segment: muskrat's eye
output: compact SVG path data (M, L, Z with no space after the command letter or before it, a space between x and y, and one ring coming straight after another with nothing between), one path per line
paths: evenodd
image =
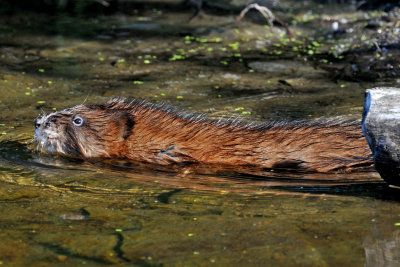
M75 120L74 118L73 122L75 126L82 126L83 122L83 119L80 117L75 117Z

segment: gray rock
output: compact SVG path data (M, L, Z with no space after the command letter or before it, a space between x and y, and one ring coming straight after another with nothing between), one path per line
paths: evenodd
M368 142L373 154L374 163L376 169L384 180L391 185L400 186L400 88L381 87L367 90L364 107L362 126L363 132Z
M314 76L318 76L326 74L326 71L319 69L317 69L310 65L304 62L299 62L291 60L281 60L277 61L254 61L248 63L248 67L258 72L269 73L274 75L295 76L310 76L310 75Z

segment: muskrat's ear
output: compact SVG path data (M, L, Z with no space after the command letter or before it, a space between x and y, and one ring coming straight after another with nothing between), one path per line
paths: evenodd
M123 112L120 116L120 123L122 124L123 130L123 138L126 139L133 133L133 128L135 124L135 117L131 114L127 112Z

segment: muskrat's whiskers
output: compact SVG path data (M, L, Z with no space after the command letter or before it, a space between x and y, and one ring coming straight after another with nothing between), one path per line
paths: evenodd
M42 109L44 108L41 108L41 112L42 112L41 116L43 117L47 116L46 112Z
M88 93L88 94L84 100L81 104L82 105L84 105L87 101L89 97L90 93Z

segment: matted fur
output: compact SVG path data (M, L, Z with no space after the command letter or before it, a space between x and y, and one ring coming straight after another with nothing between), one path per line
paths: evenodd
M36 121L35 139L41 148L47 151L87 158L122 158L163 165L175 163L208 163L213 164L258 166L264 168L287 168L311 171L326 172L343 168L347 169L372 164L371 153L364 137L359 124L343 121L331 121L273 122L256 125L230 121L209 120L203 116L182 114L165 105L152 105L142 101L127 102L123 99L117 97L102 105L80 105L61 111L38 117ZM81 118L84 123L80 126L74 125L75 118Z

